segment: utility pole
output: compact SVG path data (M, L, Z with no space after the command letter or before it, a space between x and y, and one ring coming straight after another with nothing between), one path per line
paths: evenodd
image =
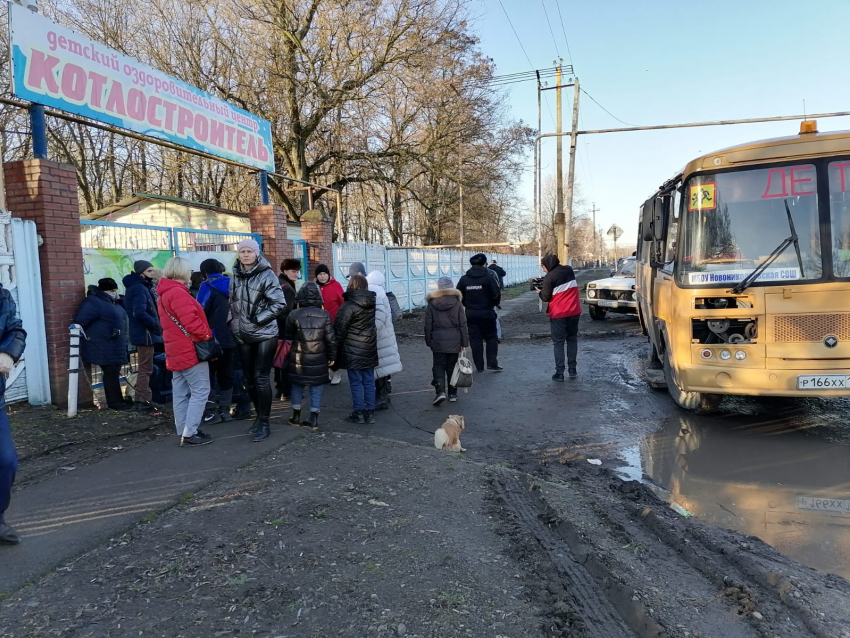
M569 237L572 227L572 219L574 192L575 166L575 159L577 143L580 87L577 76L574 80L574 101L572 117L572 130L570 142L569 169L567 184L567 198L566 206L565 237L564 241L565 249L565 258L564 263L567 263L569 256Z
M464 261L464 221L463 198L462 166L463 162L462 156L459 152L458 182L459 190L459 229L460 251L460 255L461 271L463 271Z
M538 251L538 264L542 260L542 244L541 215L542 202L539 193L538 173L540 160L540 144L535 142L534 169L534 211L537 235ZM542 95L540 77L539 71L536 71L537 78L538 100L538 133L539 135L542 127ZM541 274L541 267L538 265L538 276Z
M560 64L556 69L556 132L558 136L556 140L556 204L554 220L554 226L558 258L565 265L567 258L566 241L566 229L564 211L563 157L562 140L562 90L561 86L562 76L562 70Z
M594 201L592 210L593 220L593 237L592 258L595 266L597 259L597 252L598 246L597 239L596 216L597 209Z

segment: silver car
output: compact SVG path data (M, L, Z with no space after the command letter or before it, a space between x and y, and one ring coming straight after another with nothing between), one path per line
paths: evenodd
M595 320L603 320L608 312L637 314L637 306L635 294L635 257L629 257L622 261L619 267L611 277L590 282L586 289L586 300L591 318Z

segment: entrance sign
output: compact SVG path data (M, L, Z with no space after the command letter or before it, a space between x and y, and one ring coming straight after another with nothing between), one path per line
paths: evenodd
M106 47L10 1L10 46L13 70L13 91L16 96L34 103L62 110L270 172L274 171L270 123L212 95Z

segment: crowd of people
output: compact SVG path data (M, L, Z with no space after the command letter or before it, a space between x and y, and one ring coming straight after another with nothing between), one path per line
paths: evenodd
M375 424L375 411L389 408L392 376L403 370L393 324L403 314L393 294L385 290L385 276L376 270L367 275L362 262L350 265L347 291L333 278L327 265L317 265L314 279L297 288L302 263L295 259L285 259L277 276L254 240L247 238L238 245L238 256L228 277L225 264L211 258L203 261L197 274L187 259L172 256L160 273L146 260L135 261L133 272L123 278L124 296L113 279L105 278L89 287L74 320L83 328L82 361L101 367L107 408L147 412L163 407L154 403L150 385L157 350L164 349L166 368L170 370L174 419L181 446L200 446L213 441L201 425L250 417L252 405L256 416L250 431L254 442L268 439L274 394L291 405L290 425L318 430L324 385L340 383L340 370L347 370L353 409L345 420L358 424ZM426 298L425 340L432 353L432 382L435 392L434 405L458 401L458 389L450 384L459 357L469 348L478 372L503 370L498 363L497 313L506 274L493 260L488 268L485 254L476 254L456 287L450 277L441 277ZM19 543L18 534L4 521L17 469L17 458L5 406L5 381L24 351L26 336L10 295L0 284L0 543ZM564 381L564 372L576 377L577 336L581 309L574 271L549 254L540 261L546 275L538 288L541 300L548 303L556 367L553 381ZM119 380L131 343L139 356L133 401L125 401ZM309 415L302 415L305 399L309 401Z

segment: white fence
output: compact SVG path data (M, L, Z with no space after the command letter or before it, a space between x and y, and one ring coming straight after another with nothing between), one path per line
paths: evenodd
M437 288L437 279L447 275L456 284L469 267L469 258L481 251L467 251L414 248L389 248L381 245L360 243L334 243L334 277L344 285L350 264L354 262L363 262L368 273L377 269L385 275L387 282L387 289L395 294L402 308L408 310L425 305L425 297L428 292ZM536 256L487 253L488 261L495 258L497 262L506 271L505 286L525 282L539 275L539 262Z
M27 333L26 348L23 356L9 375L6 386L5 399L7 403L28 399L31 404L38 405L49 404L51 400L49 381L46 334L38 250L38 240L35 223L11 218L9 211L0 211L0 282L10 293L17 306L18 314Z

